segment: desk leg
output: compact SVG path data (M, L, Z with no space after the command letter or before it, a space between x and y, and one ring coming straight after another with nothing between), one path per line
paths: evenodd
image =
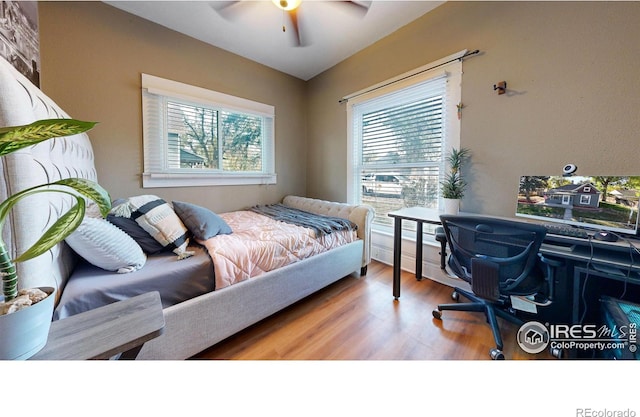
M401 253L402 231L402 218L396 217L394 221L394 238L393 261L393 295L396 300L400 297L401 264Z
M416 248L416 254L415 252L416 259L416 265L415 269L416 273L416 278L419 282L422 278L422 269L423 247L423 224L420 220L417 223Z
M141 350L143 346L144 345L140 345L122 353L118 359L121 360L135 360L137 356Z

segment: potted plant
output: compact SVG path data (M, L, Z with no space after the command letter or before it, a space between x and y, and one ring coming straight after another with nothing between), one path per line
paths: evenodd
M3 296L0 301L0 359L26 359L39 351L46 343L52 316L54 301L54 288L44 288L20 290L26 294L18 295L18 279L15 264L37 257L47 251L70 235L81 223L85 214L86 198L96 202L103 216L107 215L111 205L107 191L95 182L79 178L70 178L36 186L17 192L0 203L0 236L5 222L15 204L27 197L40 193L51 192L68 194L75 198L75 204L44 232L38 241L13 260L7 250L6 243L0 238L0 274L2 278ZM94 126L95 122L85 122L72 119L49 119L37 121L28 125L0 128L0 157L21 149L55 137L73 135L87 131Z
M445 209L445 213L450 214L458 214L460 201L463 197L467 184L463 179L461 173L462 166L466 163L470 156L470 151L466 148L459 148L461 149L452 148L448 155L445 157L445 161L448 166L448 169L441 184L442 195L444 199Z

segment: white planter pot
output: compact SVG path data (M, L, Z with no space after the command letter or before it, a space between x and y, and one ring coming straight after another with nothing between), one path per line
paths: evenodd
M457 215L459 213L460 199L454 199L444 198L444 213L447 214Z
M39 352L46 344L52 319L55 296L55 289L50 287L41 287L40 289L50 295L45 299L33 305L13 313L0 316L0 360L22 360L27 359Z

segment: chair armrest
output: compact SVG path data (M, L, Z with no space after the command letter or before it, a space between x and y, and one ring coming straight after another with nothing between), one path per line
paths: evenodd
M554 300L555 274L555 269L564 266L564 262L552 259L546 257L540 253L538 253L539 258L546 267L545 277L547 281L549 289L548 299Z
M443 226L438 226L435 230L435 240L439 242L441 246L440 255L441 261L440 266L442 270L446 270L446 259L447 255L446 250L446 242L447 244L446 235Z

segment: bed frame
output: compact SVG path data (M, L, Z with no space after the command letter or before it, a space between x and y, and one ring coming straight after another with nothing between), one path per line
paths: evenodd
M338 280L355 272L365 273L369 247L369 237L272 271L257 278L253 278L195 298L164 309L166 325L164 335L146 343L138 355L139 359L154 359L159 358L180 359L192 356L247 327L271 315ZM312 205L318 214L326 214L331 211L349 212L348 216L336 215L354 220L363 231L370 229L373 212L366 208L299 197L287 196L282 203L297 208ZM212 320L201 320L209 316Z
M358 206L288 195L282 204L316 213L347 218L357 224L359 240L246 281L164 308L166 325L163 335L145 344L139 355L138 359L186 359L340 279L354 273L364 274L370 259L371 242L370 233L374 211L369 205ZM85 133L68 138L57 138L0 158L0 201L20 190L43 183L70 177L80 177L97 181L93 152L89 138ZM36 120L69 116L41 91L20 74L4 59L0 57L0 126L26 125ZM2 236L12 257L28 248L58 216L71 206L73 200L55 193L44 193L20 204L10 217L2 232ZM78 257L66 244L61 243L45 254L34 259L17 265L21 288L52 286L58 289L57 299L78 262Z

